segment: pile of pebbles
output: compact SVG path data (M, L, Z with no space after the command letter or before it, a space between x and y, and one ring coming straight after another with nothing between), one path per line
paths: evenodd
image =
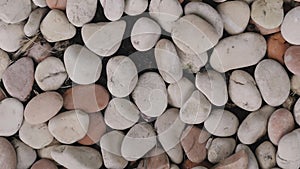
M0 102L0 169L97 169L101 168L174 169L296 169L300 168L300 65L300 0L294 0L189 0L91 0L0 0Z

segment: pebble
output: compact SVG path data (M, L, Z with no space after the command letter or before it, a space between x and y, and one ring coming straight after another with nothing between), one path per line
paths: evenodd
M222 161L220 163L213 167L213 169L231 169L236 168L243 169L247 169L248 165L248 157L247 153L243 150L241 150Z
M27 19L30 14L31 10L31 0L23 0L17 1L9 0L11 1L1 0L0 3L0 20L10 24L18 23L26 19Z
M177 82L182 78L183 74L183 73L179 57L178 56L174 45L170 40L164 39L162 39L157 42L154 52L156 62L159 72L166 83L173 83Z
M176 25L175 22L176 20L180 18L180 17L183 13L183 11L182 7L178 1L179 0L151 0L149 6L149 13L151 17L152 18L158 22L165 31L170 32L172 31L174 25Z
M47 7L47 5L46 0L32 0L33 3L37 6L42 8Z
M207 131L204 130L194 126L188 126L183 132L181 138L181 144L186 155L189 160L195 163L199 163L206 159L207 152L206 147L206 143L210 135Z
M254 112L252 112L244 119L240 125L238 130L237 135L241 143L246 144L251 144L255 143L258 139L265 135L267 131L267 128L268 120L271 115L274 111L275 110L273 107L266 105Z
M126 22L122 20L118 21L93 23L86 24L82 27L81 32L82 38L87 48L88 48L96 54L100 56L106 57L109 56L113 55L119 48L120 47L123 36L126 26ZM99 39L101 39L101 43L99 43Z
M289 71L296 75L300 75L300 46L292 46L288 48L285 53L284 58L284 62Z
M100 152L92 148L83 146L74 146L62 145L52 150L51 155L56 162L67 168L74 169L97 169L101 167L102 165L102 158Z
M219 40L219 36L213 26L203 19L195 15L191 14L182 17L176 21L172 29L171 36L174 42L179 49L186 53L201 54L212 48L217 44Z
M8 54L4 51L0 49L0 81L2 78L2 76L5 71L9 65L10 63L10 59Z
M260 34L265 35L269 35L280 32L280 27L279 27L272 29L268 29L264 28L256 23L251 19L250 18L250 23L254 24L255 27L258 32L260 32Z
M169 84L168 89L167 87L168 97L168 103L174 107L181 108L184 104L189 98L195 89L195 85L188 79L184 77L182 77L178 82Z
M284 55L289 46L289 44L285 41L280 32L279 32L270 36L267 41L267 54L268 58L273 59L281 63L282 64L284 64Z
M232 138L215 138L211 143L211 144L208 149L208 160L212 163L217 163L223 160L232 154L234 150L236 145L236 141Z
M119 130L123 130L131 127L136 123L137 123L140 117L140 112L138 108L130 101L126 99L120 98L113 98L109 103L105 111L105 118L104 118L106 125L113 129Z
M157 117L161 115L165 110L167 107L168 102L166 86L163 80L159 74L154 72L146 72L139 77L138 83L132 94L132 97L135 103L141 112L146 115L150 117Z
M157 133L158 133L158 139L162 146L165 151L169 157L171 161L177 164L181 163L183 159L183 153L182 148L180 142L180 138L185 126L184 122L182 122L179 118L179 110L174 108L173 108L166 110L162 115L157 118L154 125Z
M70 39L74 37L76 33L76 29L75 28L68 20L64 12L61 11L56 9L52 9L46 16L42 21L40 26L40 30L45 39L49 42L56 42Z
M32 148L25 144L21 141L15 138L13 138L11 142L11 143L15 149L17 157L17 165L16 169L22 169L29 168L35 161L37 156L36 152Z
M102 62L101 58L85 47L80 45L75 44L70 46L65 50L64 55L64 63L66 67L66 70L71 80L78 84L82 84L83 85L95 83L99 78L101 74L102 68Z
M147 154L147 158L144 159L145 167L145 168L150 169L169 169L170 167L169 159L167 155L164 151L164 150L159 147L155 147Z
M66 70L63 63L59 58L53 57L47 57L47 58L40 62L37 66L35 70L35 80L38 85L43 91L47 91L56 90L60 88L68 77Z
M49 9L43 8L38 8L34 10L33 10L29 16L29 17L24 27L24 32L26 36L31 37L37 34L38 33L41 21L46 14L47 14L48 10Z
M146 11L146 10L148 6L148 1L146 0L125 0L125 7L124 11L127 15L134 16L139 15Z
M103 135L105 134L107 128L105 123L101 112L96 112L98 113L93 113L89 114L89 128L88 126L87 134L80 140L77 142L83 145L92 145L98 143Z
M270 117L268 123L268 135L270 140L274 145L278 145L279 140L286 134L290 132L294 129L295 124L294 123L294 118L291 112L286 109L281 108L281 109L276 110Z
M262 35L256 33L248 32L237 35L228 37L221 40L215 47L211 56L210 61L210 65L216 70L220 72L225 72L229 70L241 68L251 66L256 64L264 57L267 48L266 41Z
M41 159L39 160L32 165L30 169L58 169L56 165L52 161L45 159Z
M125 9L125 1L123 0L100 0L100 2L103 8L104 14L107 19L111 21L115 21L119 20L122 16Z
M57 114L62 107L63 105L63 99L61 95L59 93L55 92L45 92L40 94L39 94L30 100L27 104L24 111L24 116L26 121L31 124L38 124L46 122Z
M257 0L253 2L251 6L251 17L255 23L256 22L259 25L267 29L273 29L281 25L284 16L283 5L283 0Z
M262 102L262 99L259 91L256 86L256 83L254 79L250 74L245 71L241 70L236 70L231 73L229 83L228 92L229 90L229 95L233 103L237 105L239 107L247 111L254 111L258 110L261 106Z
M203 2L199 2L195 1L197 2L189 2L189 3L185 5L184 9L185 15L192 14L193 14L197 15L205 20L211 24L219 35L219 38L221 38L223 34L224 24L220 14L211 6Z
M23 40L25 36L23 29L24 29L24 23L22 22L14 24L8 24L2 21L0 21L0 48L5 51L8 52L14 52L16 51L22 46Z
M180 118L184 123L191 124L198 124L202 123L207 119L210 114L212 107L211 103L207 100L207 99L199 90L195 90L190 96L186 102L183 105L180 110Z
M64 108L69 109L67 110L79 109L84 111L87 113L92 113L97 112L102 110L107 106L109 101L109 97L110 97L108 92L103 86L96 84L92 84L90 85L77 85L65 91L63 95L64 101Z
M256 68L254 74L255 79L258 87L261 93L262 97L267 104L273 106L278 106L282 104L288 98L290 91L290 82L289 77L287 73L283 67L277 62L271 59L266 59L262 61L256 66Z
M26 121L24 121L19 131L19 138L26 144L35 149L40 149L48 145L53 141L53 137L49 131L48 126L46 123L36 124L31 124Z
M68 0L66 6L66 14L68 19L73 25L77 27L81 27L85 24L91 21L94 17L96 13L97 5L97 0L89 0L85 1L77 0Z
M290 10L285 16L281 26L281 33L285 40L291 44L298 45L300 45L300 33L297 31L295 31L300 29L300 6L299 6Z
M262 169L268 169L276 166L276 160L275 156L276 150L272 143L268 141L266 141L262 143L256 148L255 153L258 160L259 164Z
M128 163L128 161L124 159L121 155L121 150L122 142L125 136L122 132L114 130L114 131L109 132L104 135L103 136L100 141L101 152L103 157L104 166L107 168L117 168L122 169L126 167Z
M291 88L292 92L297 94L300 95L300 76L296 75L293 75L291 79Z
M142 17L138 19L133 26L131 33L131 42L134 48L139 51L147 51L154 47L156 43L160 37L161 33L161 30L160 25L153 20L149 18L145 17Z
M115 56L109 60L106 66L107 80L107 86L109 91L113 96L118 97L125 97L129 95L134 89L138 81L138 74L137 69L134 62L128 57L124 56Z
M157 144L156 137L154 130L150 124L146 123L139 123L135 125L128 131L122 142L121 149L121 153L124 158L129 161L136 161L136 160L141 158L142 157Z
M207 119L205 120L204 125L207 131L213 135L221 137L226 137L234 135L237 131L238 130L239 122L238 118L232 113L230 111L219 109L214 109L216 110L212 110L212 111Z
M202 92L213 105L220 106L225 105L228 99L227 85L223 75L213 70L208 70L205 72L198 72L196 75L195 84L196 88Z
M0 150L1 154L0 159L1 168L4 169L16 169L17 165L17 159L16 152L14 148L10 142L5 138L4 137L0 137Z
M238 144L236 148L236 151L234 152L239 152L237 151L243 150L247 153L248 157L248 168L246 169L259 169L258 163L256 158L254 154L250 148L246 145L242 144Z
M46 0L46 3L49 8L52 9L66 10L67 0Z
M246 28L248 24L250 17L250 9L249 5L245 2L241 1L229 1L222 3L217 6L218 12L219 12L224 23L224 27L227 32L232 35L239 34L243 32Z
M37 41L39 42L35 42L28 50L26 54L27 56L33 58L31 59L35 59L33 60L38 63L42 61L46 58L50 56L52 51L51 52L52 47L49 43L45 42Z

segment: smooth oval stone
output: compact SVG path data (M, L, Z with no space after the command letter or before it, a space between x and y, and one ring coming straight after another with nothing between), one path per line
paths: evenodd
M22 169L29 168L35 161L37 156L36 152L32 148L25 144L21 141L15 138L12 139L11 143L15 149L17 157L17 165L16 169Z
M152 126L146 123L139 123L135 125L128 131L128 132L122 142L121 149L121 153L124 158L129 161L134 161L142 157L150 150L156 145L156 135Z
M199 90L195 90L188 99L183 105L180 110L180 118L184 123L191 124L199 124L204 122L208 117L211 111L212 107L211 103L207 100L207 99Z
M14 52L18 50L23 44L24 39L25 35L23 30L24 28L24 23L22 22L14 24L8 24L2 21L0 21L0 48L5 51L8 52Z
M12 98L6 98L0 102L0 114L1 118L0 119L0 136L11 136L13 135L18 131L22 124L23 120L23 116L24 108L22 103L16 99Z
M188 126L183 132L181 138L181 144L185 153L186 153L188 159L194 163L199 163L206 159L207 152L206 147L206 143L210 135L207 131L201 129L194 126Z
M32 88L34 81L34 67L32 59L27 57L23 57L12 64L7 68L2 77L3 83L5 88L10 95L20 100L21 101L26 101L28 98L32 89Z
M158 22L165 31L170 32L171 32L172 28L175 23L176 20L183 14L183 10L178 0L151 0L149 6L149 13L151 17L152 18Z
M118 131L112 131L110 132L109 132L104 135L103 136L100 141L101 152L103 157L104 166L107 168L119 168L121 169L126 167L128 163L128 161L124 159L121 155L121 148L123 140L125 136L122 132Z
M59 93L55 92L46 92L38 95L31 99L27 104L25 108L24 113L25 120L29 123L34 124L38 124L46 122L57 114L62 107L63 105L63 99L61 95Z
M51 155L56 162L67 168L78 169L97 169L101 167L102 165L102 159L101 155L98 151L94 149L89 147L79 146L72 146L62 145L52 150Z
M246 67L257 64L264 56L266 52L267 47L266 45L266 41L262 35L255 33L246 32L248 33L244 33L237 35L228 37L221 40L215 47L211 56L210 61L210 65L216 70L220 72L225 72L229 70L241 68Z
M224 23L224 27L226 31L230 34L234 35L235 34L239 34L243 32L246 28L248 24L250 17L250 8L248 4L242 1L228 1L223 3L222 3L219 5L217 7L218 10Z
M272 143L268 141L266 141L262 143L256 148L255 153L259 163L260 167L264 169L275 167L276 163L276 157L275 159L276 150Z
M191 81L184 77L182 77L178 82L170 84L167 89L168 95L168 103L173 106L179 108L183 106L184 104L189 98L195 89L195 86Z
M174 83L178 81L182 78L183 74L180 61L175 48L174 44L170 41L166 39L162 39L157 42L157 43L155 47L155 51L154 51L156 63L159 71L163 79L168 83Z
M286 109L281 108L281 109L276 110L270 117L268 123L268 135L270 140L274 145L278 145L279 140L286 134L290 132L294 129L295 124L294 123L294 118L291 112Z
M47 5L46 0L32 0L33 3L37 6L42 8L47 7Z
M136 106L128 100L120 98L113 98L109 103L105 111L105 117L104 119L106 124L113 129L119 130L123 130L129 128L135 124L136 123L137 123L140 117L140 112Z
M83 145L90 145L98 143L103 135L105 134L106 130L106 125L105 123L101 112L96 112L98 113L93 113L89 114L89 125L87 133L85 137L77 142Z
M218 34L220 38L222 37L223 33L224 25L221 17L219 13L211 6L205 3L195 1L197 2L189 2L189 3L185 5L184 9L185 15L191 14L195 14L199 16L208 22L214 27Z
M31 124L25 121L24 121L19 131L19 136L22 141L26 144L35 149L40 149L48 145L52 142L53 138L53 137L49 131L48 126L46 123L36 124Z
M149 72L142 74L139 78L138 83L132 94L132 97L137 106L142 113L148 116L153 117L157 117L161 115L165 110L167 107L168 102L167 95L166 86L163 80L159 74L154 72Z
M288 48L285 53L284 58L284 62L289 71L296 75L300 75L300 46L292 46Z
M212 134L213 135L221 137L226 137L234 135L237 132L239 124L238 118L232 113L230 111L219 109L214 109L216 110L212 110L212 111L207 119L205 120L204 125L208 132Z
M164 151L164 150L159 147L155 147L147 154L147 158L144 159L145 167L148 169L169 168L170 168L170 166L169 159L167 155Z
M212 70L209 70L205 72L198 72L196 75L195 86L196 84L197 89L201 91L207 98L211 103L217 106L220 106L225 105L228 99L227 85L222 74Z
M127 15L134 16L139 15L146 11L146 10L148 6L148 1L146 0L125 0L125 7L124 11Z
M5 0L1 0L0 3L0 19L5 22L11 24L20 22L24 20L30 15L31 9L31 0L21 0L15 1L11 0L7 1Z
M259 91L256 86L256 83L254 79L250 74L245 71L241 70L236 70L232 72L230 76L229 85L228 89L230 98L231 98L232 102L241 108L248 111L254 111L258 110L261 106L262 102L262 99Z
M240 151L230 156L213 167L213 169L227 169L236 168L243 169L247 169L248 165L248 157L247 153L243 150Z
M72 111L67 111L59 114L51 119L50 119L48 124L50 133L60 142L66 144L71 144L83 138L87 133L89 125L89 115L80 110L70 110Z
M41 89L45 91L56 90L60 88L67 78L67 73L63 63L59 58L53 57L47 57L47 58L38 64L35 71L35 79L38 85Z
M26 36L31 37L35 35L39 30L40 25L41 21L48 11L46 8L38 8L31 12L31 14L29 16L28 20L25 25L24 28L24 32Z
M0 150L1 154L0 159L1 168L4 169L16 169L17 165L17 159L16 152L14 148L10 142L5 138L4 137L0 137Z
M195 15L191 14L182 17L178 20L175 23L172 29L171 35L172 39L178 48L184 52L189 53L197 54L201 54L205 52L213 47L217 44L219 40L219 36L215 29L208 22L201 18Z
M237 152L241 150L243 150L247 153L248 157L248 169L259 169L258 163L256 158L254 154L251 149L247 146L243 144L238 144L236 148L236 151L234 152Z
M257 111L250 113L242 122L239 127L237 134L238 137L242 144L251 144L255 143L258 139L265 135L267 131L267 126L268 120L271 115L274 111L275 109L272 107L267 105L265 106L264 106Z
M109 101L109 97L110 97L108 92L103 86L96 84L92 84L90 85L77 85L65 91L63 95L64 101L64 108L69 109L67 110L79 109L84 111L88 113L92 113L97 112L104 109L107 105Z
M296 93L296 94L300 95L300 76L296 75L293 75L291 79L291 88L292 92Z
M101 74L102 68L102 62L101 58L88 49L83 46L74 44L70 46L65 50L64 55L64 61L66 68L66 70L71 80L75 82L76 83L84 85L85 84L91 84L96 82L99 78Z
M51 48L52 50L52 46L47 42L43 42L40 41L36 42L30 47L26 53L27 56L33 58L35 62L39 63L40 62L51 55L52 53Z
M295 104L294 106L293 113L295 120L298 125L300 124L300 99L298 99Z
M154 47L156 43L160 37L161 33L161 29L159 25L153 20L149 18L145 17L142 17L138 19L133 26L131 33L131 42L134 48L139 51L145 51L149 50Z
M272 106L278 106L282 104L288 98L290 91L290 82L289 77L287 73L283 67L277 62L273 60L269 59L264 59L266 60L261 61L256 67L254 74L257 85L261 93L262 97L266 103Z
M51 9L53 9L66 10L67 0L46 0L47 6Z
M211 144L208 149L208 160L213 163L217 163L223 160L232 154L234 150L236 145L236 141L232 138L215 138L211 143Z
M257 0L253 2L251 6L251 18L258 24L263 27L267 29L272 29L277 27L280 26L283 20L284 15L283 4L283 0Z
M10 59L8 54L4 51L0 49L0 79L2 79L2 76L5 71L9 65L10 63Z
M170 160L177 164L181 163L183 159L183 153L182 148L180 142L180 138L183 131L185 127L185 124L180 120L179 115L179 110L174 108L172 108L167 110L160 116L159 116L155 122L155 128L158 134L158 139L168 156L169 156Z
M109 20L111 21L115 21L120 19L122 17L125 7L125 1L123 0L122 1L116 0L100 0L100 2L103 8L105 17Z
M286 41L287 41L292 44L296 45L300 45L300 33L296 30L299 30L300 26L300 17L299 19L300 13L300 8L299 6L290 10L285 16L281 26L281 31L282 35Z
M74 26L70 23L69 22L65 14L61 11L56 9L52 9L46 16L41 23L40 28L42 34L45 39L49 42L56 42L70 39L75 36L76 32L76 30Z
M113 96L118 97L125 97L129 95L134 89L138 81L138 74L137 69L134 63L129 57L123 56L115 56L109 60L106 66L107 78L107 86L109 91Z
M58 169L54 162L51 161L46 159L43 159L39 160L32 165L30 169Z
M120 21L110 22L106 22L92 23L86 24L82 27L81 32L82 38L87 48L88 48L95 53L100 56L106 57L109 56L113 55L119 48L120 47L123 36L126 26L126 22L122 20ZM99 43L99 38L101 41L101 43Z
M91 21L95 15L97 6L97 0L89 0L85 1L77 0L68 0L66 6L66 14L68 19L74 26L81 27L85 24Z

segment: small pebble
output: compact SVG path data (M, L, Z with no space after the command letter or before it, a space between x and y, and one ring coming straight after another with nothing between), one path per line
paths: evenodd
M292 9L286 14L282 23L281 30L282 35L286 41L290 43L290 44L299 45L300 45L300 34L298 30L300 29L300 17L299 19L300 13L300 6L299 6Z
M220 163L213 167L213 169L231 169L236 168L243 169L247 169L248 165L248 157L247 153L243 150L240 151L234 154L222 161Z
M30 15L27 22L26 23L24 27L24 32L26 36L31 37L37 34L38 33L41 21L46 14L47 14L48 10L45 8L38 8L34 10L33 10Z
M24 22L22 22L14 24L8 24L2 21L0 21L0 48L5 51L8 52L14 52L16 51L22 46L25 35L23 29L24 31Z
M267 41L267 54L268 58L276 60L282 64L284 64L284 55L289 46L287 42L285 41L280 32L278 33L276 33L270 36Z
M237 152L241 150L244 150L248 155L248 169L259 169L258 163L256 158L254 154L250 148L246 145L242 144L238 144L236 148L236 151L234 152Z
M34 150L30 147L21 141L15 138L14 137L11 143L15 149L17 157L17 165L16 169L22 169L29 168L35 161L37 157L36 151Z
M272 143L268 141L266 141L262 143L256 148L255 153L258 160L259 164L262 169L268 169L276 166L276 160L275 156L276 150Z
M122 16L125 8L125 1L123 0L100 0L100 2L103 8L104 14L107 19L111 21L115 21L119 20Z
M66 10L67 0L46 0L46 3L49 8L52 9Z
M0 150L1 154L0 159L1 168L4 169L16 169L17 165L17 159L16 152L14 148L10 142L5 138L4 137L0 137Z
M125 7L124 11L127 15L134 16L139 15L146 11L146 10L148 6L148 1L146 0L125 0Z
M56 165L51 161L46 159L43 159L39 160L32 165L30 169L58 169Z
M8 0L10 1L5 0L1 0L0 3L0 20L10 24L18 23L26 19L27 19L30 14L31 10L31 0Z
M285 53L284 58L284 62L289 71L296 75L300 75L300 46L292 46L288 48Z
M236 141L232 138L215 138L212 142L208 149L208 160L212 163L217 163L223 160L232 154L234 150L236 145Z

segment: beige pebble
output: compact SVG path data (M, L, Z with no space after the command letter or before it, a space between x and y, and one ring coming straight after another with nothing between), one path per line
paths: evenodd
M300 26L300 20L299 16L300 12L300 8L299 6L292 9L286 14L282 23L281 30L282 35L286 41L287 41L292 44L296 45L300 45L300 33L296 30L299 30Z
M122 16L125 8L125 1L123 0L122 1L116 0L100 0L100 2L103 8L104 14L107 19L111 21L115 21L119 20Z
M217 163L223 160L232 154L234 150L236 145L236 141L232 138L215 138L211 143L211 144L208 149L208 160L212 163Z
M22 124L23 120L23 116L24 108L22 103L16 99L12 98L6 98L0 102L0 117L1 115L0 122L0 136L11 136L15 134L20 128Z
M248 157L247 153L243 150L240 151L230 156L224 160L220 162L220 163L213 167L213 169L231 169L236 168L243 169L247 169L248 165Z
M80 110L70 110L72 111L67 111L59 114L51 119L50 120L48 124L50 133L60 142L66 144L71 144L83 138L87 133L89 125L89 115L84 112Z
M24 20L30 15L31 9L31 0L27 0L15 1L11 0L9 1L1 0L0 3L0 19L5 22L11 24L20 22Z
M54 142L52 140L52 143L45 147L41 149L39 149L37 150L38 156L38 157L47 159L52 160L54 159L51 157L51 151L57 147L61 145L58 143L53 144L55 145L50 145Z
M250 148L246 145L242 144L238 144L236 148L236 151L234 152L237 152L241 150L244 150L248 155L248 169L259 169L258 163L256 158L254 154Z
M268 169L276 166L276 160L275 156L276 150L272 143L268 141L266 141L262 143L256 148L255 153L258 160L259 164L262 169Z
M139 15L146 11L146 10L148 6L148 1L146 0L125 0L125 7L124 11L127 15L134 16Z
M170 166L169 159L167 155L164 151L164 150L159 147L155 147L149 152L148 152L147 156L144 160L146 165L145 164L145 168L150 169L159 169L170 168Z
M39 63L40 62L46 58L50 56L52 51L51 52L52 47L49 43L45 42L37 41L39 42L35 42L28 50L26 54L27 56L33 58L35 62Z
M10 63L10 59L8 54L4 51L0 49L0 79L2 79L2 76L5 71L9 65Z
M32 165L30 169L58 169L56 165L51 161L46 159L43 159L39 160Z
M35 161L37 156L36 151L21 141L15 138L14 137L11 143L15 149L17 157L17 165L16 169L22 169L29 168Z
M47 5L50 9L54 9L65 10L66 8L67 0L46 0Z
M24 29L24 22L22 22L14 24L8 24L2 21L0 21L0 48L5 51L8 52L14 52L18 50L22 45L23 43L23 39L25 36L23 29Z
M10 142L5 138L4 137L0 137L0 150L1 154L0 159L1 168L4 169L16 169L17 165L17 159L16 152L14 148Z
M31 37L38 33L41 21L43 17L47 14L48 10L49 9L43 8L38 8L34 10L33 10L29 16L29 17L24 27L24 32L26 36Z
M300 75L300 67L299 69L300 63L300 46L292 46L288 48L285 53L284 58L284 62L289 71L296 75Z
M24 121L19 131L19 136L22 141L26 144L35 149L40 149L48 145L52 142L53 138L53 137L49 131L48 126L46 123L36 124L31 124L25 121Z

